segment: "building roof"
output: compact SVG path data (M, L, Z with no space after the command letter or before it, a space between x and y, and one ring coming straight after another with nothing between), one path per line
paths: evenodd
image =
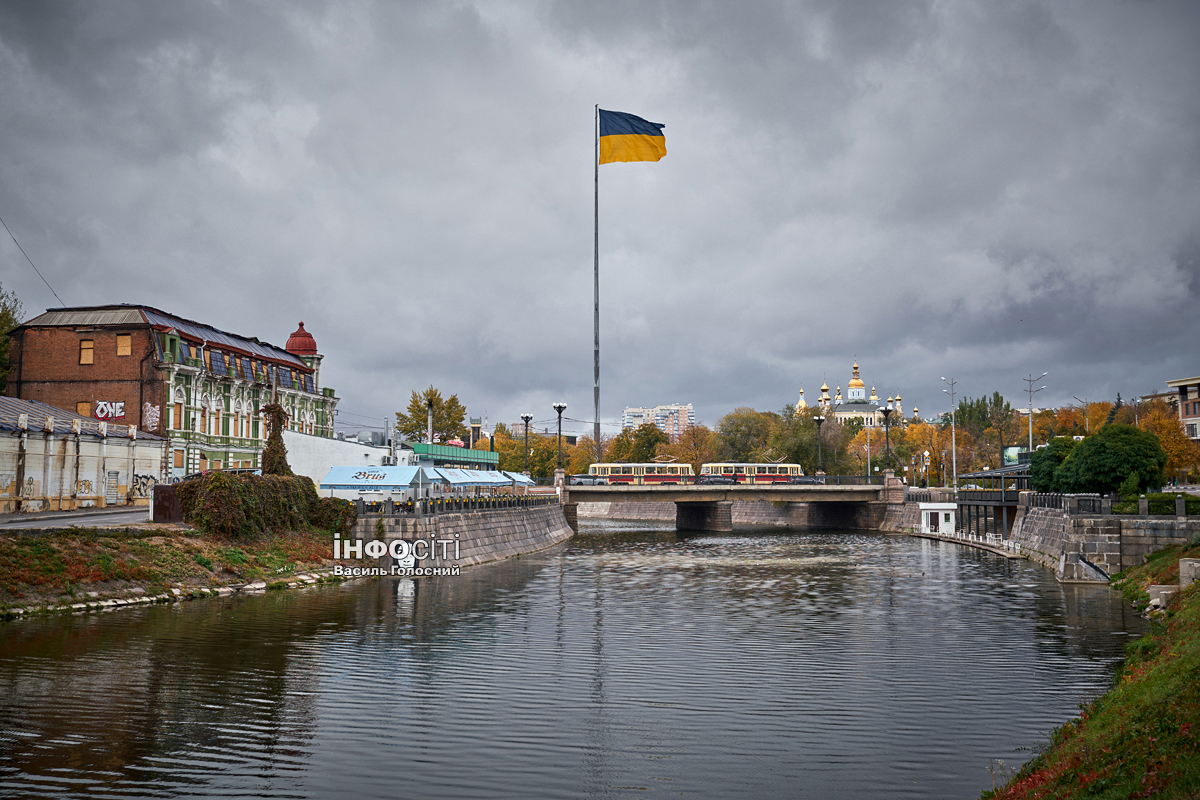
M311 370L300 358L284 349L252 337L246 337L224 331L143 305L113 304L114 305L52 309L16 327L13 333L27 328L93 326L148 326L159 331L175 330L186 341L237 352L264 360L285 364L307 372ZM315 354L315 341L312 348Z
M52 417L54 421L52 433L66 434L74 432L73 424L76 420L80 421L80 433L84 435L100 436L100 424L105 424L108 438L129 438L129 425L114 423L104 423L100 420L83 416L71 411L55 407L39 401L0 396L0 430L9 431L20 431L19 418L20 414L27 414L27 430L31 432L44 432L46 417ZM135 438L146 440L161 440L161 437L136 429Z
M318 351L314 339L310 333L305 330L303 321L301 321L297 330L291 334L286 345L286 350L294 355L305 356L317 355Z

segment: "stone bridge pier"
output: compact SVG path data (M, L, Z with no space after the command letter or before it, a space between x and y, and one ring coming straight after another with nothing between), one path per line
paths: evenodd
M732 501L722 501L698 502L676 501L676 529L681 531L686 530L724 532L729 532L733 530L732 514Z

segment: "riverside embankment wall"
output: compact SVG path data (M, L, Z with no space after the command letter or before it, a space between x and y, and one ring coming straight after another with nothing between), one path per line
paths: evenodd
M1200 520L1165 516L1086 515L1070 513L1066 510L1020 506L1010 538L1021 546L1021 554L1055 569L1062 580L1095 580L1088 567L1097 568L1108 576L1143 564L1147 555L1173 544L1183 544L1200 534Z
M352 538L367 540L376 539L386 542L396 538L411 541L419 539L452 542L445 548L446 558L440 545L434 548L436 556L422 561L421 567L466 566L500 560L549 548L569 538L574 533L568 524L561 504L540 507L499 509L421 516L363 517L355 523ZM391 567L390 555L381 557L380 566Z

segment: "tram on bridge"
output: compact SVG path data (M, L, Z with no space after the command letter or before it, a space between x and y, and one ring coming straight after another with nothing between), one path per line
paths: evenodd
M734 483L755 485L760 484L790 483L805 475L799 464L776 463L712 462L703 464L700 471L701 483L706 476L721 476L727 479L732 479Z
M644 485L667 484L692 484L696 476L690 463L679 463L646 462L648 463L596 463L589 466L589 474L606 478L609 484L627 484Z
M609 484L653 485L662 484L726 483L756 485L797 482L805 475L799 464L773 463L717 462L702 464L699 479L689 463L648 462L644 463L597 463L590 466L588 474L606 479Z

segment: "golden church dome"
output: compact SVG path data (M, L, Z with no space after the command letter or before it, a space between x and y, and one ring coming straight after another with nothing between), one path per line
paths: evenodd
M859 366L856 361L853 365L853 376L848 385L848 389L861 388L865 388L865 384L861 379L859 373Z

